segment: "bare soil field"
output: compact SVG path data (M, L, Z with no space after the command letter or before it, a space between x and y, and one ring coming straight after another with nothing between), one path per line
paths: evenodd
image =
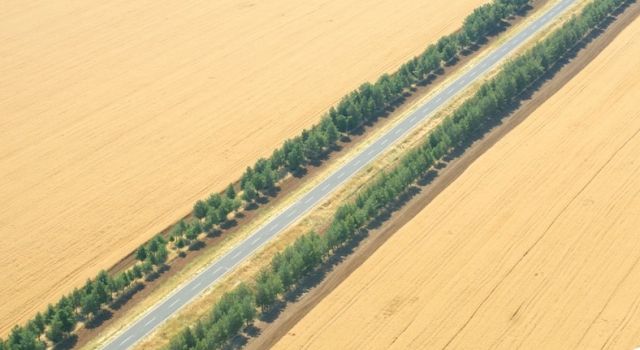
M107 3L94 1L5 1L0 12L0 198L4 205L0 217L0 286L0 300L12 300L0 305L0 335L103 268L108 268L144 241L189 211L194 201L236 179L245 167L259 157L268 155L281 141L316 121L321 112L352 88L391 69L422 50L427 44L460 26L463 18L485 0L451 2L442 0L397 2L393 1L305 1L275 0L258 2L218 1L120 1Z
M640 215L640 109L637 104L640 94L640 62L636 58L640 49L640 20L636 19L583 70L484 154L406 225L392 236L339 285L314 307L277 343L276 348L594 348L633 348L640 345L640 298L636 290L640 282Z

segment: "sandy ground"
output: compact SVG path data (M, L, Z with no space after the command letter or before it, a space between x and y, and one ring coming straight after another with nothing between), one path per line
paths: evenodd
M636 20L576 77L484 155L408 224L401 229L283 337L275 348L536 348L613 348L630 349L640 345L640 296L636 291L640 281L640 215L640 109L637 104L640 94L640 62L636 58L640 48L640 20Z
M0 216L0 286L0 299L13 301L0 304L0 334L101 269L109 267L141 243L188 211L196 200L236 179L244 168L260 156L268 155L281 141L315 122L322 111L352 88L391 69L420 51L430 42L460 26L462 18L484 0L464 1L394 1L315 1L270 0L261 2L213 1L31 1L8 0L0 5L0 199L4 206Z

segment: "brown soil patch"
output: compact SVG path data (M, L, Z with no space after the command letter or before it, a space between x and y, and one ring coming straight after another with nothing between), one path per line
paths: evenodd
M552 125L545 126L549 115L563 115L570 114L575 119L574 122L581 118L586 119L585 115L590 114L583 111L589 111L600 102L602 104L603 96L601 95L599 101L590 103L588 108L582 107L575 112L576 106L584 105L584 102L576 101L570 107L565 106L567 103L567 94L563 92L573 85L582 85L577 88L573 87L573 90L583 91L586 81L608 82L604 84L610 88L616 88L618 98L625 98L627 101L633 101L633 96L621 96L620 92L633 92L634 77L637 80L637 77L632 74L628 77L637 67L629 63L629 60L633 54L629 54L629 51L619 52L620 50L633 50L634 48L624 48L634 42L629 38L638 32L638 20L615 43L609 47L606 46L632 21L636 18L639 11L638 5L632 5L609 29L542 88L545 87L534 95L533 99L528 102L515 114L507 120L504 124L486 137L486 138L472 147L463 157L453 162L446 167L436 181L428 187L402 210L394 215L393 219L384 226L380 232L374 232L371 236L373 238L367 240L363 244L346 262L338 266L338 268L327 276L327 279L299 301L289 306L274 323L268 325L260 325L262 333L261 336L249 343L249 348L264 348L273 345L285 333L290 332L280 344L298 347L306 345L311 347L335 347L347 344L370 347L375 345L383 347L391 346L392 342L388 343L383 342L379 343L376 342L381 339L373 334L385 334L380 336L392 338L402 333L398 330L412 318L393 319L392 321L383 321L387 328L393 328L388 330L382 324L376 325L374 321L368 319L357 321L364 315L375 313L376 316L372 316L379 321L381 316L384 319L386 316L380 314L381 308L371 307L371 305L380 305L381 300L370 300L375 297L367 298L367 295L377 296L385 293L384 290L393 289L386 296L380 298L389 298L390 295L402 294L390 286L395 286L396 280L391 281L389 276L398 275L406 275L408 279L426 276L427 281L430 278L427 272L414 271L413 275L402 272L392 266L396 266L398 262L390 263L389 260L385 260L385 264L366 261L366 258L373 253L372 260L380 256L380 259L383 259L382 252L375 252L381 245L384 249L387 245L382 245L390 236L407 222L411 220L416 214L421 213L406 227L397 234L414 235L410 237L413 239L426 238L424 236L440 235L438 238L433 237L428 240L447 239L447 233L437 233L436 227L446 229L447 225L472 225L472 223L465 223L468 220L458 219L457 222L450 222L450 219L444 220L443 218L454 213L446 213L451 210L451 206L437 211L442 214L437 220L440 226L433 225L436 223L432 222L435 218L425 219L426 214L423 213L436 206L435 202L422 211L425 205L433 200L435 196L456 179L457 179L476 158L480 157L486 150L502 138L508 131L512 129L562 87L564 90L550 101L558 101L553 104L557 110L552 112L543 107L549 105L554 102L548 102L531 116L538 123L531 127L540 129L543 126L548 130ZM397 247L383 250L393 250L394 256L387 256L388 259L405 259L408 263L409 259L414 259L414 261L408 264L413 265L414 269L440 269L445 267L442 266L442 261L436 261L435 257L444 254L442 251L433 252L434 246L429 251L434 253L429 257L425 256L424 258L430 260L430 266L424 266L423 262L418 262L415 254L414 255L404 252ZM374 266L373 270L376 270L380 274L373 279L386 279L384 288L381 283L376 281L375 284L381 285L373 286L369 285L362 289L349 281L354 280L356 275L368 273L368 276L372 276L373 271L365 267ZM469 198L479 196L482 197L494 197L503 194L500 190L496 194L496 187L492 188L490 193L475 194L476 190L459 195L466 198L464 201L469 201ZM417 309L421 314L425 310L419 302L415 305L406 300L414 298L403 295L398 304L403 304L398 308ZM590 67L590 68L570 83L567 87L563 88L570 80L597 55L607 47L607 50ZM476 231L481 231L485 225L477 222L473 228L474 233L464 234L461 230L457 236L466 236L470 241L479 242L477 237L471 235L477 235ZM610 83L607 77L612 73L605 68L602 63L597 62L603 60L615 61L615 62L606 62L606 65L614 65L616 68L616 75L619 79ZM418 294L422 293L421 288L412 285L416 281L405 281L401 288L407 288ZM586 125L599 125L598 115L591 115L592 124L585 120L577 123L583 127ZM465 216L476 216L473 214L480 209L474 206L473 210L459 213L461 219ZM452 300L447 312L455 314L458 306ZM487 214L488 218L480 217L482 220L490 220L491 217L497 220L496 215L506 215L505 213ZM438 303L430 300L433 298L425 296L424 304L434 305ZM496 161L493 167L500 167L500 171L505 171L505 165L501 164L503 162ZM422 256L427 254L423 250L428 248L419 244L420 247L415 249L420 251L418 255ZM351 303L364 307L363 305L369 305L367 310L356 309L356 306L346 306ZM523 201L529 201L531 193L522 193ZM601 88L594 91L589 91L592 96L602 94ZM475 288L475 285L459 285L458 288ZM519 132L525 126L535 122L527 122L513 133ZM526 215L532 215L530 204L527 211L522 210ZM468 347L472 342L456 345L456 347ZM473 258L473 254L461 257L461 260ZM506 141L501 141L496 147L498 150L503 150L500 147ZM433 346L443 345L436 341L428 343ZM586 93L580 93L580 96L572 96L574 100L586 95ZM362 329L362 334L360 332L347 331L355 328ZM623 114L619 115L619 125L623 123ZM559 168L556 163L548 165L553 169ZM537 169L536 173L539 177L545 172ZM616 56L627 56L627 61L620 62L622 58ZM291 329L301 318L303 321L292 330ZM360 343L347 343L347 339L355 338L354 342ZM363 303L359 301L360 298L368 300L369 304ZM599 296L601 301L603 297L609 297L611 294L605 294ZM439 326L438 331L445 332L447 330ZM485 316L484 323L482 321L477 323L484 324L486 326L487 320ZM518 172L522 171L518 167L521 167L522 165L517 166L518 169L511 169ZM548 181L554 181L553 176L545 176L545 178L552 177ZM493 242L485 244L487 250ZM547 203L555 203L554 201L547 198ZM589 266L595 266L598 262L589 263ZM340 305L345 306L345 308L338 312ZM465 173L462 178L473 176ZM631 104L625 104L625 108L631 108ZM486 273L482 275L482 278L489 278ZM576 172L581 174L580 176L586 176L581 174L583 168ZM428 232L423 232L424 228L429 227ZM393 273L387 271L382 273L382 270L393 270ZM493 183L494 186L500 186L499 182ZM362 283L365 283L363 278L357 280ZM362 269L355 269L364 263ZM357 272L353 274L354 277L349 277L354 270ZM423 329L418 333L431 331ZM446 252L447 254L457 254L456 252ZM322 301L325 296L330 295L325 301ZM375 328L375 331L368 332L367 330ZM470 170L471 173L476 166L475 164ZM421 237L417 238L414 236L420 233ZM526 174L521 176L528 177L532 174ZM346 279L348 280L342 285L340 283ZM393 304L393 300L384 299ZM485 344L474 338L479 344ZM409 346L415 346L416 343L410 343ZM506 139L512 140L511 134ZM338 287L334 293L331 293L334 288ZM428 321L431 326L435 321ZM420 316L424 322L425 315ZM328 328L329 322L334 325ZM529 148L532 141L527 142ZM437 246L443 250L442 244ZM448 265L451 258L446 259ZM439 297L447 297L446 295L439 295ZM369 339L371 342L367 343L365 339ZM595 65L599 68L591 69ZM513 142L516 144L521 143L520 141ZM562 175L565 176L570 173L563 173ZM460 310L459 312L469 311L469 310ZM402 258L402 256L408 255L407 258ZM401 265L405 268L410 265ZM359 272L367 269L368 272ZM319 308L314 309L317 303ZM561 281L554 282L558 285ZM519 292L521 295L524 291L521 290ZM513 213L513 210L509 210L509 213ZM453 267L447 267L447 269L453 269ZM579 300L584 304L585 300ZM597 337L591 337L597 341ZM389 244L397 239L394 238ZM601 259L598 263L603 264ZM610 91L604 93L615 93ZM436 214L429 214L430 217ZM495 227L488 227L495 230ZM418 328L420 325L413 325ZM394 335L395 331L400 332ZM589 334L596 334L589 331ZM551 342L551 345L558 345ZM637 43L633 46L637 48ZM586 140L580 139L584 143ZM451 273L457 277L456 273ZM423 344L421 340L418 344ZM512 192L517 194L519 191ZM353 289L352 293L348 291ZM305 317L306 314L312 312Z

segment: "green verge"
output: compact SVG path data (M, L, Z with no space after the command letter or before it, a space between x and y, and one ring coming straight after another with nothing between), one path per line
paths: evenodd
M546 78L554 74L570 56L585 45L589 36L598 34L599 25L605 26L612 13L627 4L629 0L594 0L583 9L579 16L575 16L544 40L505 66L494 78L483 84L477 93L463 104L430 133L423 144L407 153L393 169L380 175L375 181L360 192L355 201L339 207L330 226L322 237L312 231L300 237L282 252L275 255L270 265L261 271L252 283L241 283L233 290L225 294L213 307L209 316L190 327L185 327L167 346L167 350L212 349L224 347L260 314L258 307L264 313L282 301L285 294L304 283L304 279L316 271L342 248L350 244L374 222L403 204L403 198L433 167L438 161L463 150L480 137L498 121L516 109L527 94L540 86Z

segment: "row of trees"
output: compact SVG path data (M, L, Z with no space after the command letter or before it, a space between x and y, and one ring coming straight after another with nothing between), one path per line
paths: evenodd
M295 243L276 255L268 267L260 271L252 285L243 284L221 298L207 319L199 322L195 327L187 327L171 341L168 350L207 349L220 348L240 332L242 325L250 323L256 315L256 310L250 311L250 307L260 308L263 312L274 306L285 293L297 285L340 247L346 244L370 221L392 206L417 180L432 168L435 163L456 147L464 145L474 137L475 132L497 115L508 112L514 104L519 102L523 92L553 68L555 64L599 23L626 0L596 0L584 8L581 15L572 19L546 39L518 58L506 65L496 77L484 84L478 92L438 126L421 145L405 155L393 170L383 173L372 183L359 193L354 202L343 205L337 209L332 222L323 237L311 232L297 239Z
M56 304L49 304L44 313L38 312L33 319L27 322L25 326L15 326L6 341L0 340L0 349L22 350L46 348L46 340L54 344L61 342L69 338L79 322L89 323L94 321L101 316L106 306L115 301L126 297L132 292L138 290L143 279L156 273L164 264L167 258L166 242L160 237L156 237L136 252L136 256L140 261L130 268L113 276L109 275L105 270L101 271L95 279L89 279L82 288L77 288L71 293L62 297Z
M366 83L346 96L322 118L320 123L296 137L288 140L267 159L259 159L253 167L248 167L240 181L241 196L237 194L233 185L229 185L224 194L213 194L205 201L196 202L193 212L195 219L181 221L172 228L168 241L159 236L139 248L136 252L137 263L131 268L113 277L103 271L93 280L89 280L84 287L63 298L55 305L49 305L44 315L40 313L25 326L16 326L6 341L0 340L0 349L38 349L45 346L44 337L55 343L67 338L79 322L92 321L112 301L137 289L143 278L156 274L164 265L169 255L167 243L182 254L182 248L190 248L197 244L199 235L219 228L229 220L230 214L238 210L243 204L253 204L260 194L269 194L275 187L277 182L288 173L296 173L309 163L315 163L335 148L342 135L348 135L367 123L371 123L402 99L404 93L416 84L435 74L463 50L475 44L480 44L484 37L502 28L501 23L527 4L528 0L496 0L490 4L484 5L470 15L459 32L442 38L437 44L429 46L425 52L406 63L397 72L382 75L375 83ZM283 290L287 289L297 277L309 270L305 267L301 271L297 261L308 254L285 252L276 277L264 274L272 291L280 291L277 287L282 283ZM260 307L267 307L262 299Z
M463 28L456 33L444 37L436 44L429 47L423 54L412 59L394 73L381 76L375 83L366 83L346 96L322 118L320 123L296 137L285 141L282 147L276 149L268 159L259 159L253 167L248 167L240 179L241 196L237 198L233 185L229 185L224 196L220 194L212 194L208 200L195 202L193 213L198 220L176 224L170 239L178 249L197 243L197 236L225 224L229 214L239 209L243 205L253 205L260 195L267 195L273 192L278 181L288 173L297 173L309 163L317 162L324 156L334 150L341 136L350 134L367 123L371 123L401 99L404 93L440 70L442 66L471 45L476 45L488 35L492 34L503 28L504 20L511 16L528 4L528 0L496 0L477 9L466 19ZM469 33L473 33L471 40L467 39Z
M471 45L477 45L488 35L492 34L504 27L504 20L511 16L528 4L528 0L496 0L477 9L466 19L463 28L456 33L444 37L436 44L429 47L423 54L412 59L394 73L381 76L375 83L366 83L346 96L322 118L320 123L296 137L285 141L282 147L276 149L268 159L259 159L253 167L248 167L240 179L241 196L237 197L233 185L229 185L224 196L220 194L212 194L208 200L195 202L193 213L198 220L176 224L170 239L178 249L197 242L197 236L203 232L210 232L226 222L230 213L237 211L243 205L253 205L259 196L272 193L278 181L288 173L297 173L309 163L317 162L335 148L342 135L348 135L365 124L373 122L388 109L400 100L405 92L441 69L443 65Z
M342 134L351 134L367 123L371 123L402 99L403 95L416 84L424 81L432 75L438 74L443 65L451 61L464 50L468 50L474 45L479 45L488 36L504 28L504 21L528 4L529 0L496 0L477 9L466 19L461 30L453 34L441 38L435 45L431 45L421 54L403 65L395 73L382 75L375 83L366 83L342 98L336 106L331 108L318 125L313 126L310 130L304 130L301 135L286 141L281 148L275 150L269 159L261 159L252 167L248 167L242 177L241 190L249 189L259 191L271 191L272 184L288 172L295 173L308 162L314 162L333 149Z
M324 238L312 232L298 238L293 245L289 246L282 252L275 255L268 267L260 271L253 285L242 283L231 291L224 294L214 306L209 315L198 321L194 327L186 327L175 337L171 341L167 348L171 350L184 350L191 349L206 350L220 348L241 331L242 327L249 324L254 320L258 313L256 308L266 311L274 305L284 293L293 289L306 276L317 268L328 256L329 252Z
M199 246L202 242L198 240L201 233L209 234L221 229L230 221L230 214L235 212L242 206L242 200L238 197L233 185L229 184L224 194L214 193L205 201L200 200L195 203L193 211L194 218L190 219L184 219L174 225L169 235L169 242L173 242L173 248L180 253L184 253L183 248L192 249ZM255 191L245 191L242 197L255 196Z

